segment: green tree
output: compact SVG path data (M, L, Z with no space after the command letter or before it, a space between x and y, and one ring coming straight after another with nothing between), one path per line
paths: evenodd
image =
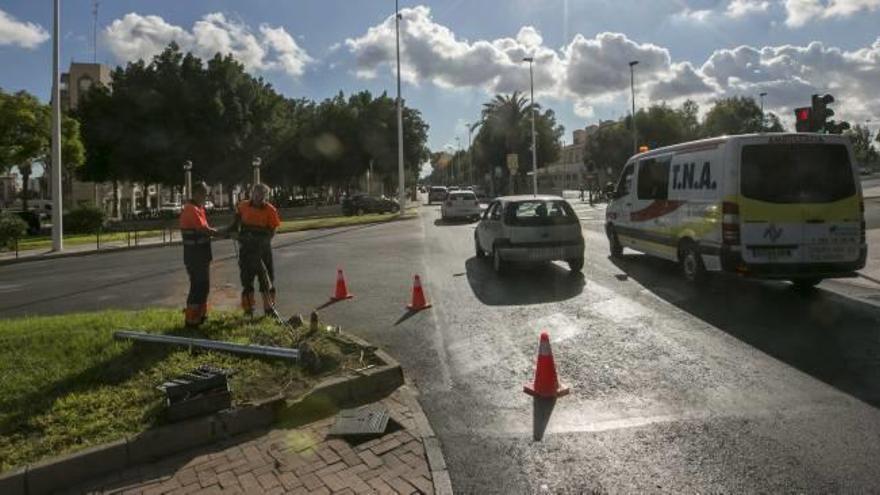
M479 130L472 145L475 170L476 176L501 166L505 177L509 175L506 165L506 155L517 154L519 164L518 175L523 180L531 167L531 115L532 107L524 96L518 92L507 95L497 95L490 101L483 105ZM556 160L559 155L559 141L564 130L562 126L557 124L554 112L548 109L542 112L540 106L535 104L535 127L537 146L537 168L541 167Z
M877 160L878 156L877 150L875 149L871 140L871 133L868 126L857 125L851 129L844 131L843 134L849 138L852 144L855 157L859 164L863 165L867 165Z
M24 209L28 209L29 189L29 181L34 163L42 163L47 173L51 168L51 110L49 105L43 104L32 95L23 91L13 94L7 94L0 90L0 169L7 170L16 165L23 178L22 205ZM70 175L84 162L84 147L80 139L79 125L77 120L63 114L61 126L61 148L64 171Z
M765 132L780 132L784 130L777 116L771 112L766 113L765 122L762 123L762 116L760 108L752 97L734 97L717 99L713 106L706 115L703 126L703 136L710 137L725 135Z

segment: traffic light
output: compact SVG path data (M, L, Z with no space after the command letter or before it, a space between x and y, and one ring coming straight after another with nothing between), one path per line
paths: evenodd
M811 132L812 128L812 107L801 107L794 110L796 119L796 132Z
M834 102L834 98L832 95L828 94L821 96L814 94L812 97L812 107L811 118L812 122L811 129L812 132L820 132L825 130L827 120L834 115L834 111L828 108L827 105Z

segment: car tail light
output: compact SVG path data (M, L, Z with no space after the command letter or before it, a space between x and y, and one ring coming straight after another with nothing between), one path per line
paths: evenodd
M864 201L862 198L859 202L860 214L860 244L866 244L866 225L864 213L865 210Z
M740 244L740 224L738 203L730 202L723 202L722 207L722 242L726 244Z

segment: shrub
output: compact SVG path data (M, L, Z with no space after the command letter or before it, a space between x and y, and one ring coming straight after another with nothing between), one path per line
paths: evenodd
M0 247L6 247L11 248L15 239L19 239L25 235L28 227L26 222L17 215L13 213L3 212L0 215Z
M106 220L106 215L102 209L89 206L82 206L67 213L64 217L63 224L65 232L85 234L90 233L95 233L99 228L103 226Z

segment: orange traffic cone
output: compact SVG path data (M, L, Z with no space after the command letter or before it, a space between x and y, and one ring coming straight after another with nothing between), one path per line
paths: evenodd
M561 385L558 381L553 357L550 345L549 336L546 332L542 332L540 338L539 351L534 382L532 385L526 384L524 387L524 392L535 397L550 398L555 398L569 394L569 388Z
M414 283L412 291L412 302L406 307L413 311L417 311L431 307L431 304L427 302L424 294L419 275L415 275L414 279Z
M335 293L330 299L336 301L340 300L354 298L353 294L348 292L347 286L342 269L340 268L337 272L337 279L336 284Z

